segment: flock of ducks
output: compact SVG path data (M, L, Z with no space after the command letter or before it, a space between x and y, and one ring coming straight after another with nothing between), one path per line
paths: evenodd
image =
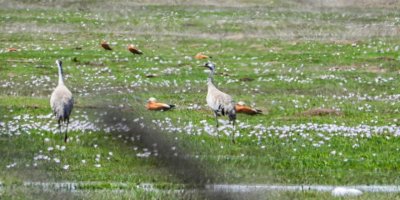
M216 122L217 131L219 126L218 117L227 115L229 118L229 123L235 128L236 113L243 113L251 115L262 114L261 110L256 109L246 106L244 102L239 101L236 105L231 96L219 90L213 83L213 79L216 67L212 62L208 62L203 66L210 70L207 82L208 89L206 99L207 105L213 110ZM60 133L62 134L62 125L66 125L64 140L66 143L68 138L67 134L68 132L69 117L73 108L74 100L71 92L65 85L62 65L62 61L56 59L56 63L58 68L58 74L59 78L57 87L54 90L51 95L50 104L53 113L57 120ZM175 105L158 102L154 97L150 97L147 102L146 107L148 110L163 111L169 110L175 107ZM128 49L131 53L140 55L144 53L133 45L128 45ZM212 57L203 54L202 52L195 55L195 59L208 59ZM111 51L112 49L106 41L102 41L100 44L103 49ZM235 143L234 136L232 134L232 142Z

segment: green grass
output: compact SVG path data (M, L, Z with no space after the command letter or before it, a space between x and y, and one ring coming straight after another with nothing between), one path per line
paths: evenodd
M298 4L270 2L259 6L237 3L237 7L214 5L162 5L146 3L138 5L116 1L109 13L110 3L90 1L78 5L73 3L54 9L47 5L27 1L11 3L0 9L0 123L0 169L0 180L10 189L26 180L87 181L120 182L135 186L142 183L151 183L161 189L180 188L182 183L156 157L144 158L137 157L143 147L136 140L104 131L70 131L72 141L65 144L56 130L56 123L54 119L36 117L50 114L49 97L57 81L56 59L63 59L66 83L74 95L76 102L71 121L98 121L101 107L109 104L122 107L122 113L136 117L141 116L148 120L159 120L158 124L170 121L176 127L185 128L192 123L194 129L167 133L167 137L176 138L176 144L217 172L216 181L223 183L320 184L348 185L359 184L399 184L398 153L399 137L388 131L377 132L374 127L390 126L399 129L399 45L398 33L392 35L387 24L398 23L398 11L385 7L368 7L354 6L321 9L292 6ZM201 66L206 62L191 59L198 51L212 56L217 67L216 84L221 90L230 94L237 101L242 100L263 110L265 114L257 116L238 115L239 124L243 123L236 144L231 144L229 137L221 134L219 139L204 132L204 124L215 125L212 113L205 104L207 74ZM106 184L84 189L82 198L146 198L155 199L166 197L157 193L137 191L132 194L122 193L114 197L111 190L114 186ZM258 136L259 127L286 127L308 123L321 125L326 124L354 128L346 133L304 129L292 129L288 132L269 129ZM143 106L150 96L177 105L177 109L167 112L148 112ZM329 198L329 194L314 192L299 193L277 192L277 196L283 198L313 199ZM333 108L340 111L341 115L310 116L303 113L314 108ZM23 188L3 191L0 197L10 198L15 192L25 197L27 191ZM132 42L145 52L142 56L133 55L125 49ZM366 194L363 199L385 198L389 199L398 198L395 194ZM104 51L98 44L103 40L108 40L115 51ZM22 133L13 135L4 126L11 123ZM372 135L351 132L368 125ZM33 159L39 155L49 156L50 161ZM377 32L371 24L381 25L382 32ZM187 107L194 104L201 107L197 110L191 110ZM9 47L19 48L18 52L6 52ZM107 190L99 194L91 192L100 188ZM158 74L156 78L146 78L146 74ZM175 193L165 198L178 199ZM24 114L33 118L20 120ZM65 146L64 152L55 148ZM367 27L362 33L359 26ZM15 167L6 168L15 162Z

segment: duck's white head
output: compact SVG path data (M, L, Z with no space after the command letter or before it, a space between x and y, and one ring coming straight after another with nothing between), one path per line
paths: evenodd
M147 102L156 102L156 98L152 97L150 97Z
M240 101L236 103L239 104L237 105L243 106L246 104L242 101Z

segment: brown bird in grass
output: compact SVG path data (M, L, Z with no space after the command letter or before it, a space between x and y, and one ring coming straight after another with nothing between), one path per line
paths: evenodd
M130 44L129 46L128 44L128 49L131 53L140 55L144 53L136 47L134 45Z
M10 52L15 52L19 49L15 48L11 47L12 48L7 48L7 51Z
M148 99L146 107L149 110L159 110L164 111L169 110L175 107L175 105L168 104L164 103L157 102L157 100L153 97L152 97Z
M104 40L101 42L101 46L106 50L112 50L112 49L109 44L105 41Z
M246 104L242 101L240 101L235 105L235 109L237 113L244 113L250 115L262 114L262 111L258 109L255 109L245 105Z
M159 76L156 74L146 74L146 77L149 78L153 78Z
M211 57L206 55L201 52L197 53L194 57L195 59L199 59L198 60L211 58Z

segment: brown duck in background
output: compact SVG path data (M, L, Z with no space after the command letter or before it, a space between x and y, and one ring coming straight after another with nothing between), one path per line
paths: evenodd
M201 52L198 53L193 57L198 60L199 60L211 58L211 57L206 55Z
M134 45L130 44L129 46L128 44L128 49L131 53L140 55L144 53L136 47Z
M153 97L152 97L148 99L146 106L147 109L149 110L164 111L169 110L175 107L175 105L168 104L164 103L157 102L157 100Z
M237 113L244 113L250 115L262 114L262 111L258 109L252 108L246 105L245 104L243 101L239 101L235 106L235 109Z
M108 42L103 40L101 43L101 47L102 47L106 50L112 50L112 49L108 43L106 43Z

